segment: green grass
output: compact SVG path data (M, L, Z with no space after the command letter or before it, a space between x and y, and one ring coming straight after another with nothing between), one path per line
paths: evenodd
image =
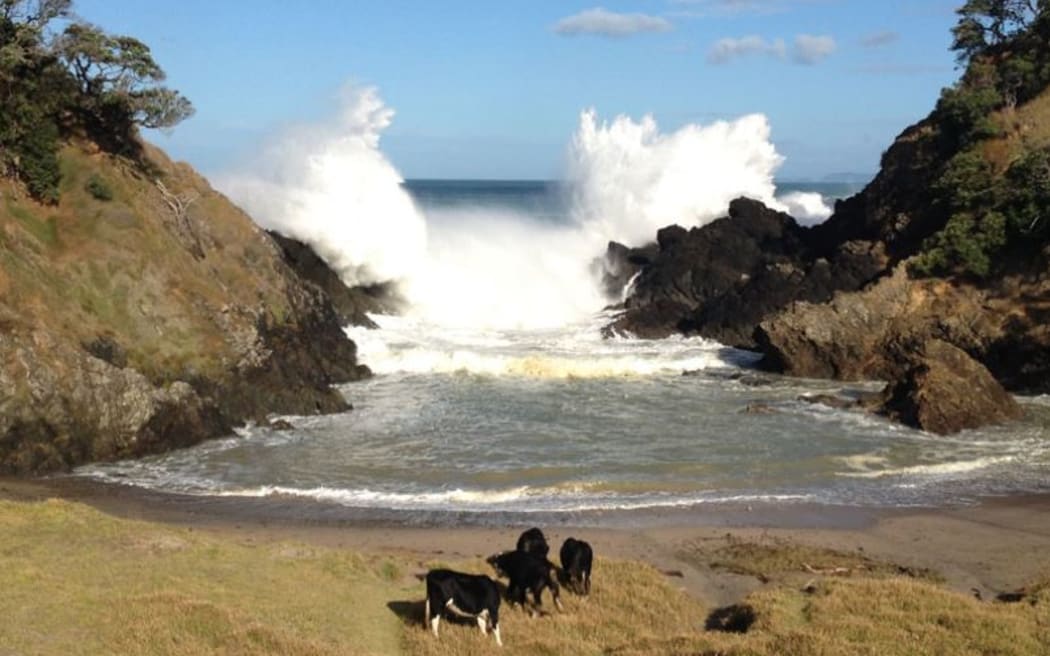
M53 216L43 220L39 219L32 213L17 203L9 200L7 204L7 210L37 241L46 246L55 246L59 242L57 219Z

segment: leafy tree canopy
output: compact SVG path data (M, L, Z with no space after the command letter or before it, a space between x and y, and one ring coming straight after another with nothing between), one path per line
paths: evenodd
M0 0L0 174L17 174L39 200L57 200L58 174L57 149L61 137L76 133L87 134L107 150L123 154L137 153L137 128L170 128L193 114L192 104L177 91L164 86L165 73L153 58L149 47L134 37L110 34L98 27L71 18L72 0Z
M967 0L956 12L960 18L956 26L952 28L953 42L952 49L956 52L959 64L965 64L974 57L1010 40L1027 29L1035 17L1050 8L1050 0Z

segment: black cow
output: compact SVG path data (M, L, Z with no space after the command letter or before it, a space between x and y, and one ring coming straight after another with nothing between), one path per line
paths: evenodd
M589 594L593 556L592 548L587 542L569 537L564 542L560 550L560 559L565 578L566 585L578 594L585 595Z
M523 552L529 553L543 559L547 558L549 551L549 545L542 531L538 528L534 527L523 532L519 538L517 544L517 550Z
M515 550L494 555L486 560L496 571L498 575L509 579L507 594L508 601L520 603L524 609L527 592L531 592L533 599L533 613L538 612L542 604L541 595L544 588L549 588L557 609L562 610L558 583L550 571L557 568L545 558L540 558L530 553Z
M461 617L476 618L479 627L484 635L491 629L498 645L502 646L499 624L500 593L497 584L489 576L466 574L444 569L435 569L428 572L425 579L427 592L425 611L425 625L429 625L436 638L442 613L447 610Z

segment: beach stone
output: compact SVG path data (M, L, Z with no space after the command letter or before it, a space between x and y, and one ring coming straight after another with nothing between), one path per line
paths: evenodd
M1023 412L1012 396L995 380L987 369L960 349L942 340L933 339L926 342L918 353L914 354L912 366L897 380L889 384L884 391L880 412L913 427L939 434L949 434L986 425L1019 419Z

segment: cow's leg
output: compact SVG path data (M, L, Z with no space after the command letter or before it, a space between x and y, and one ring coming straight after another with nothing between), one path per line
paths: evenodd
M434 616L430 618L429 622L430 622L431 629L435 637L438 637L439 633L439 629L438 629L441 617L441 613L439 610Z
M488 610L483 610L476 618L478 626L484 636L487 634L488 617L489 615Z
M498 623L493 626L493 630L496 642L501 648L503 645L501 638L499 625Z

